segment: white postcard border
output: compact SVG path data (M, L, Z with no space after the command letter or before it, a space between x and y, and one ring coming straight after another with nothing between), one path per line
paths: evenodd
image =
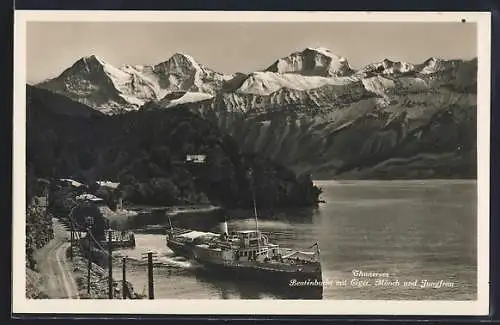
M490 101L490 66L491 14L487 12L317 12L218 12L154 11L43 11L17 10L15 14L14 39L14 96L13 125L14 140L13 153L13 246L12 313L33 313L166 314L221 314L266 315L271 314L310 315L489 315L489 254L490 250L489 207ZM67 299L31 300L25 297L25 194L26 138L25 129L26 113L25 109L26 73L26 22L31 21L104 21L124 22L141 21L157 22L190 21L278 22L291 21L381 22L458 22L463 20L477 23L478 69L477 117L478 165L478 219L477 236L478 240L477 301L394 301L338 300L307 301L293 300L71 300Z

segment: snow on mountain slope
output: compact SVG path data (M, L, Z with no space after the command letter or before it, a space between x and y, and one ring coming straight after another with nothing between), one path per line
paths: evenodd
M208 100L214 97L213 95L207 93L197 92L173 92L175 93L168 94L158 102L163 107L167 108L183 104L192 103Z
M161 98L164 94L164 90L160 88L156 77L152 73L152 69L147 66L134 66L126 65L122 67L121 66L120 70L130 75L132 83L131 86L139 89L143 86L145 86L152 91L143 95L145 95L142 99L146 101L152 98Z
M146 101L155 96L155 85L143 79L139 74L119 69L109 64L99 57L92 55L93 56L84 57L79 60L69 68L63 71L61 75L53 79L46 81L36 86L47 89L66 96L92 107L106 114L113 114L136 109Z
M311 108L325 106L331 107L357 101L364 97L374 96L369 94L360 81L353 81L349 83L342 83L328 84L310 89L293 89L284 87L272 92L244 92L240 91L220 94L216 97L214 105L222 107L229 112L260 112L277 108L282 108L287 107L293 110L297 106L304 108Z
M163 109L181 105L187 110L191 110L210 120L236 139L246 152L258 152L302 173L310 173L330 178L360 168L365 168L392 158L414 156L431 150L439 155L456 150L457 145L465 152L474 152L476 93L477 60L446 60L431 58L420 64L384 60L367 66L354 73L345 59L322 48L309 48L278 60L265 71L242 74L225 75L206 68L187 55L180 53L157 65L127 66L117 69L96 58L82 59L57 78L45 83L46 88L59 92L109 114L115 114L140 107L145 110ZM455 175L472 175L475 160L464 159L460 166L444 166L445 175L449 172ZM424 165L413 177L438 175L443 171ZM462 153L456 153L461 160Z
M301 89L281 88L271 93L223 92L219 93L210 100L209 95L202 93L187 93L184 99L184 93L176 92L168 95L160 101L150 102L142 107L146 110L162 109L172 107L178 104L192 103L191 107L203 114L205 111L233 113L244 113L259 114L267 111L280 110L289 110L297 113L312 112L319 108L331 108L340 107L367 98L374 98L375 100L376 95L366 90L361 81L353 81L347 84L327 84L317 88L300 90Z
M298 74L285 74L270 72L253 72L235 92L264 95L268 95L282 88L287 88L297 90L308 90L321 87L327 85L345 85L357 81L357 79L349 77L336 77L332 78L316 76L305 76Z
M222 129L226 130L249 152L258 152L291 167L296 171L331 177L360 166L369 166L392 156L418 154L428 149L441 154L456 149L457 144L462 145L467 141L473 144L474 139L464 135L473 133L476 94L458 94L442 89L432 92L395 93L387 96L390 100L383 100L373 93L365 91L346 96L334 94L326 85L323 89L302 91L283 89L268 96L244 94L224 94L224 100L216 103L220 106L211 108L201 107L199 112L219 125ZM448 109L454 116L453 120L439 117ZM421 145L418 137L427 138L426 142ZM394 90L398 86L394 82Z
M392 61L388 59L384 59L384 60L370 64L359 70L355 74L362 77L370 77L376 75L401 75L410 73L415 71L415 66L410 63L399 61Z
M212 94L221 89L226 82L230 81L234 77L217 73L199 64L191 57L185 54L176 53L168 60L153 66L143 65L130 66L126 65L120 68L115 67L94 55L82 58L57 77L38 84L37 86L64 95L96 109L106 114L114 114L138 109L139 107L152 100L159 100L172 91L202 92Z
M157 78L160 88L167 92L184 90L185 91L213 93L222 88L223 83L232 77L218 73L199 64L190 56L186 54L176 53L168 60L158 64L153 67L153 73Z
M334 54L328 49L319 47L321 48L307 48L300 52L295 52L283 58L281 58L265 70L270 72L285 73L297 73L305 75L322 76L345 76L350 75L354 72L350 67L346 58Z
M418 70L419 73L422 74L426 75L431 74L448 69L450 66L449 62L439 58L431 57L425 61L421 64L417 66Z
M431 88L424 79L415 77L402 77L396 78L388 76L387 77L381 76L374 76L370 77L361 79L364 86L367 90L384 98L388 98L395 95L400 95L406 93L427 91Z
M430 89L430 86L427 81L421 78L417 77L401 77L397 79L400 91L407 91L412 92L425 91Z
M373 77L361 79L364 86L367 90L372 92L380 96L384 97L388 95L396 86L396 82L394 80L390 79L380 76L375 76Z
M151 97L152 91L148 85L134 86L134 79L132 75L114 67L95 55L91 55L80 59L67 69L58 77L44 82L36 86L64 95L96 109L106 114L118 113L136 108L139 105L145 101L140 101L140 97L147 98Z
M427 91L432 88L444 86L470 90L475 88L475 84L467 81L474 77L476 63L472 61L431 59L416 65L405 62L397 62L386 59L369 65L354 73L346 59L324 48L307 48L278 60L266 70L248 74L236 73L229 75L216 72L199 63L191 56L181 53L176 53L167 60L155 65L127 65L117 68L95 56L83 57L59 76L36 86L67 96L107 114L116 114L138 109L147 103L161 101L169 94L186 92L184 99L162 101L168 107L189 102L204 101L213 97L218 101L222 101L229 110L239 112L264 109L267 104L274 108L280 105L325 105L330 106L351 96L351 93L370 93L380 97L383 103L389 101L391 96L407 92Z

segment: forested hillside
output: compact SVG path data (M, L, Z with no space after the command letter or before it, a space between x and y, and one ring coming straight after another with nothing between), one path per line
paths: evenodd
M88 108L88 112L78 103L66 99L64 110L54 109L53 103L61 103L61 96L33 87L28 87L27 97L27 157L28 165L37 177L60 178L70 177L91 184L100 179L120 181L120 193L126 201L141 204L164 205L186 203L203 203L208 202L229 207L245 207L251 204L251 180L254 180L259 206L297 206L312 205L317 202L320 190L312 185L309 175L297 176L286 168L255 154L243 154L236 142L228 135L220 131L216 125L191 112L178 108L165 111L141 111L112 116L90 113L95 111ZM194 153L203 154L207 157L205 164L190 164L185 161L186 155ZM252 178L248 177L252 169Z

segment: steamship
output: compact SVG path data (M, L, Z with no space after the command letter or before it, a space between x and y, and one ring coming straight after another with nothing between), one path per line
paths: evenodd
M295 250L281 247L277 244L271 243L266 235L259 230L255 194L253 202L254 207L255 229L233 231L229 233L227 221L220 223L220 233L208 232L173 227L169 217L170 227L166 237L166 245L176 254L196 261L209 271L213 271L215 275L233 279L240 282L257 281L266 285L270 289L274 288L283 290L289 293L294 297L304 299L322 299L323 292L322 273L318 241L305 250Z

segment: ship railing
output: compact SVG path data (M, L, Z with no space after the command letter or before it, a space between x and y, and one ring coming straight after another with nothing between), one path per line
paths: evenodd
M174 236L176 236L188 233L192 230L180 228L173 228L173 229L168 231L169 234L173 233Z

